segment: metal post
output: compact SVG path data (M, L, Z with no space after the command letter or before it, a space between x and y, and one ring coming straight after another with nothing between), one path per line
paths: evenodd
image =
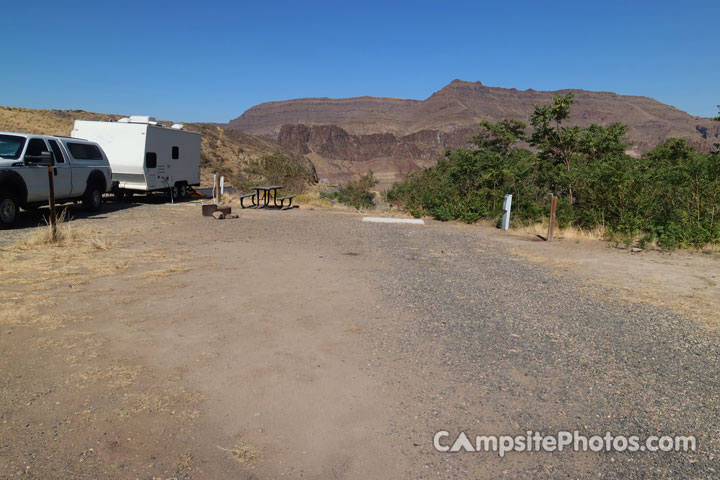
M557 206L557 197L554 195L552 195L551 202L550 218L549 225L549 229L547 239L547 241L552 241L554 232L556 212Z
M49 196L50 212L50 219L52 231L52 239L54 243L57 238L57 220L55 200L54 183L54 167L51 163L48 167Z
M512 201L512 194L508 194L504 196L504 202L503 207L504 213L502 223L502 230L509 230L510 221L510 217Z

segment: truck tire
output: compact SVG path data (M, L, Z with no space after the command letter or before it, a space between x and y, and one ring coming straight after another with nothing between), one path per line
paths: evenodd
M102 192L100 188L95 184L90 184L87 189L82 199L83 207L87 210L92 212L96 212L101 210L102 206Z
M16 218L18 210L18 202L16 196L8 192L0 192L0 226L6 227L12 225Z

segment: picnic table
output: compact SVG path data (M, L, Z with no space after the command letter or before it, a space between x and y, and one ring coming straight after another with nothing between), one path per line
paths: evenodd
M281 197L277 197L277 190L284 188L279 185L263 185L251 187L256 193L248 194L244 194L239 197L241 202L241 207L246 208L243 203L244 198L252 197L252 208L268 208L272 207L285 208L284 202L288 200L288 207L290 209L294 195L289 195ZM272 205L269 203L272 199Z

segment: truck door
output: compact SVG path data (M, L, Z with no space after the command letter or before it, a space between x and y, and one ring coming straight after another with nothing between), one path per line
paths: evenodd
M56 199L63 199L71 197L72 183L72 169L67 156L60 145L56 140L49 139L48 142L54 155L55 164L54 169L54 186Z
M48 183L47 166L43 166L35 164L26 164L23 168L23 177L25 180L28 192L27 202L48 201L48 195L49 187ZM40 138L30 138L24 155L32 155L36 156L45 151L51 151L46 144L44 139Z

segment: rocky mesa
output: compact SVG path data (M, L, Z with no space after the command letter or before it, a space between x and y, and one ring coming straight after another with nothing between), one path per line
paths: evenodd
M593 123L605 125L618 121L629 126L630 153L642 154L670 137L684 138L701 149L708 150L720 139L720 125L706 118L695 117L651 98L581 90L540 91L489 87L477 82L455 80L423 101L394 98L360 97L339 99L323 98L307 98L264 103L251 108L228 124L228 128L274 139L285 148L308 157L315 165L319 177L335 181L344 181L372 169L383 180L389 181L401 178L413 170L431 165L445 149L462 147L481 120L498 121L508 117L527 122L535 104L550 103L554 95L573 92L577 101L573 107L571 125L587 126Z

